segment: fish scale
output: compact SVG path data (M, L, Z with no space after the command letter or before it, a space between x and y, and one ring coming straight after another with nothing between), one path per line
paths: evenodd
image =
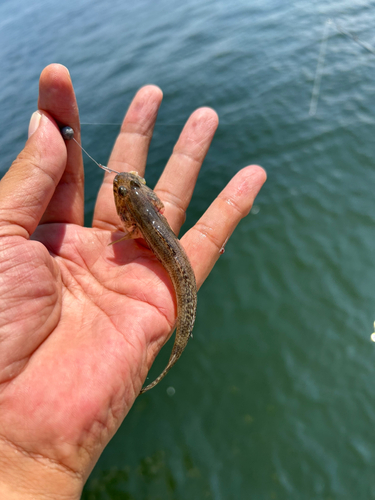
M195 320L197 303L197 290L195 276L189 260L177 237L161 212L164 208L162 203L155 193L145 185L145 180L135 172L124 172L116 175L113 185L116 208L125 229L128 233L126 237L131 238L136 238L142 235L151 249L168 273L175 289L177 304L176 336L168 364L161 374L150 384L143 388L140 393L143 393L156 386L165 376L182 354L192 333Z

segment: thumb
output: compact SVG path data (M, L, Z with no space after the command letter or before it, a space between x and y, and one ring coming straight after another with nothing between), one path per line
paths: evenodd
M31 118L29 128L29 138L24 148L13 163L9 170L0 182L0 236L9 235L19 235L28 238L35 230L52 196L65 168L67 157L66 147L57 125L51 117L44 112L36 111Z

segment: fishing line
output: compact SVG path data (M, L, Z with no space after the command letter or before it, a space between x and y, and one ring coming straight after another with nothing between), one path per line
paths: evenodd
M100 123L94 122L80 122L81 125L103 125L114 126L118 126L122 124L121 122L115 123L112 122L108 123L104 123L98 122ZM160 126L168 126L183 125L183 123L181 122L169 122L165 123L161 122L158 122L157 121L156 126L162 125Z
M121 122L117 123L106 123L86 122L80 122L80 125L91 126L121 126L122 124ZM182 128L185 124L181 122L169 122L165 123L161 122L157 122L155 126L155 127L164 126L177 126ZM224 123L224 125L232 125L238 122L226 122L228 123Z
M74 137L74 130L69 126L65 126L60 129L62 135L65 140L73 140L90 159L99 167L109 173L114 173L119 174L120 172L110 169L108 167L101 164L96 161L82 146Z
M322 41L320 47L319 55L317 65L311 99L310 104L309 115L313 117L316 113L318 100L319 97L321 80L323 72L326 50L329 30L329 26L333 23L329 18L325 23Z
M369 44L360 40L356 34L352 34L349 32L343 29L340 25L335 22L334 23L338 31L344 35L350 38L355 42L364 48L369 52L375 55L375 49Z
M318 100L319 98L321 81L323 73L328 38L329 32L329 26L334 25L338 32L348 37L361 46L366 50L375 56L375 49L369 44L360 40L357 35L349 32L344 29L336 22L328 19L325 23L322 40L320 45L320 49L315 75L314 82L310 104L309 115L312 116L316 115Z
M359 39L357 35L349 32L336 22L331 19L327 19L324 25L324 29L320 47L311 98L310 102L309 113L310 117L316 114L318 102L320 94L320 90L323 73L330 26L334 26L338 32L354 41L356 43L375 56L375 49L369 44ZM121 126L121 123L107 122L81 122L81 125L88 126ZM183 124L179 122L171 122L163 123L158 122L155 127L172 126L183 126ZM105 167L94 160L74 138L73 139L81 148L86 154L90 158L101 168L107 171L111 170ZM220 125L222 126L238 124L238 121L232 122L222 122L221 120ZM64 138L68 140L65 136Z

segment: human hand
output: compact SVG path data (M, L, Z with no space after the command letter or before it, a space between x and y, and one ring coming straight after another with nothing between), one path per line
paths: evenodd
M106 173L98 196L92 228L83 228L83 165L80 148L72 141L64 143L56 123L72 126L80 143L78 110L69 74L62 65L50 65L41 74L38 107L41 115L34 115L30 125L31 135L24 148L0 184L0 498L32 498L79 499L85 481L104 448L116 431L138 395L153 360L171 333L175 320L175 300L173 287L165 270L141 240L123 241L108 247L113 232L121 229L112 194L113 175ZM220 255L220 250L242 217L248 213L255 197L265 180L265 173L260 167L251 166L239 171L198 222L181 240L195 272L198 289ZM202 108L193 113L185 126L155 190L165 205L165 215L176 234L183 223L199 170L217 126L217 115L212 109ZM158 87L146 86L137 93L126 115L108 165L117 172L135 170L143 176L151 137L162 95Z

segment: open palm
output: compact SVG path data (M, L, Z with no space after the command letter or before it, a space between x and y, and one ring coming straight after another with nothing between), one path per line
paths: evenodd
M55 485L70 478L72 492L78 493L101 452L122 421L138 394L154 358L171 333L176 317L174 290L167 273L141 239L124 241L108 246L110 242L120 238L121 225L116 213L112 191L113 174L106 174L98 196L92 228L83 228L83 166L80 150L74 142L64 143L55 122L72 126L79 141L79 116L70 77L63 66L51 65L42 72L40 83L39 108L42 112L41 120L22 152L0 184L0 465L4 456L16 469L20 454L30 470L53 471ZM182 239L200 287L220 254L220 250L241 218L248 213L255 197L266 177L261 167L252 166L244 169L236 175L199 221ZM165 206L165 215L176 234L183 223L199 170L217 126L217 116L211 109L203 108L192 114L155 189ZM143 176L150 141L162 95L158 87L146 86L137 93L126 115L108 166L119 171L137 170Z

